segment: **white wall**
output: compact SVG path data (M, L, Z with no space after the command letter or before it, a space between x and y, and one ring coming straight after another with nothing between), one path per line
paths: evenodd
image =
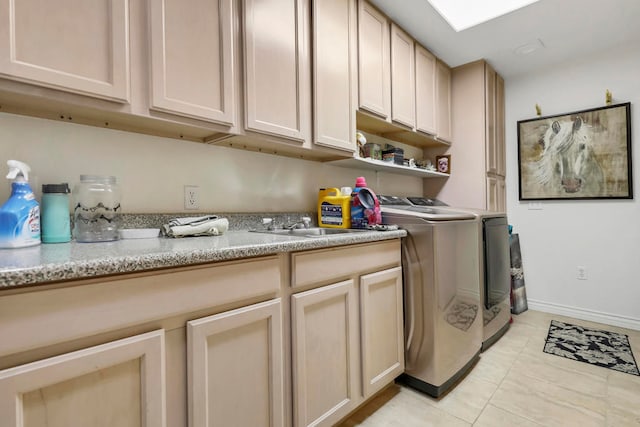
M79 181L79 174L115 175L121 185L123 213L166 213L183 211L183 186L187 184L198 185L200 189L200 212L214 213L235 212L271 212L316 211L317 196L319 187L354 186L356 177L365 176L368 186L378 194L390 193L408 195L422 194L422 179L372 171L352 170L327 164L178 140L150 136L16 115L0 113L0 176L6 175L6 160L15 159L28 163L33 170L32 186L39 200L41 184L67 182L72 186ZM0 205L10 196L10 184L0 183Z
M520 236L526 287L530 307L562 314L640 329L640 204L638 200L640 152L635 146L640 137L640 46L628 45L589 57L508 79L506 85L507 195L509 221ZM632 153L634 200L542 201L542 210L529 210L529 202L518 201L517 121L535 117L535 103L540 105L544 116L603 106L607 88L612 92L614 103L631 102ZM577 266L586 266L587 280L577 280Z

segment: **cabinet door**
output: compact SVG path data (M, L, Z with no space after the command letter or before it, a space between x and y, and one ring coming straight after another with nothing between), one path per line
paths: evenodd
M299 141L306 141L310 140L311 106L310 102L309 33L308 0L245 0L243 4L244 24L245 108L245 125L248 130L284 137Z
M165 367L164 330L158 330L0 371L0 418L4 427L37 426L60 427L77 426L108 427L114 426L125 427L165 427Z
M319 425L332 425L356 407L358 398L356 389L358 368L357 311L355 289L353 279L292 295L292 341L293 373L294 425L298 426Z
M374 114L384 119L390 118L391 100L390 53L390 24L388 18L364 0L360 0L358 16L358 68L359 90L359 108Z
M436 66L436 99L437 103L436 114L436 125L437 137L443 141L452 142L451 109L451 71L449 67L440 61L437 61Z
M500 75L496 74L495 104L495 124L496 158L496 171L497 175L504 177L506 176L506 163L505 130L505 110L504 87L504 80Z
M283 426L283 367L281 303L279 299L187 322L189 427L207 426Z
M44 1L30 0L13 1L3 0L0 4L0 76L16 80L67 91L127 103L130 97L128 0L97 0L89 2L81 0Z
M504 177L497 177L497 209L495 210L502 212L506 212L506 182Z
M416 130L431 135L436 135L436 91L435 87L436 75L436 58L431 53L421 46L416 44L415 49L416 75Z
M485 64L485 129L486 151L486 172L496 174L498 161L497 156L496 123L496 72L487 64Z
M390 269L362 276L360 280L360 290L362 357L363 396L367 398L391 382L404 371L403 322L403 306L402 273L401 266Z
M236 90L234 80L234 66L233 15L232 0L192 0L187 8L181 0L151 0L149 4L150 9L151 73L152 85L151 108L181 115L215 122L232 126L235 121L235 104Z
M313 43L313 94L314 142L317 144L349 151L355 151L356 118L355 91L357 83L355 77L355 63L357 55L356 33L356 7L355 0L314 0L312 13Z
M497 178L493 176L488 176L486 179L487 184L486 189L486 209L490 211L499 211L499 207L498 182Z
M392 23L391 26L391 62L392 112L392 120L411 128L415 128L415 49L413 39L399 27Z

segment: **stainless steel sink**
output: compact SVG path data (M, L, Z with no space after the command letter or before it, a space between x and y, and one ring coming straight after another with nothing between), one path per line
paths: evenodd
M283 235L307 237L319 237L327 235L332 235L354 233L368 231L363 229L352 229L330 228L313 227L309 228L284 229L266 230L249 230L254 232L270 234Z

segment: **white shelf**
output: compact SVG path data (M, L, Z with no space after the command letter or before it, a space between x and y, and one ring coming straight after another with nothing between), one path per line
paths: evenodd
M390 173L415 176L426 178L446 178L450 176L447 174L435 171L430 171L425 169L408 167L395 164L367 158L351 158L349 159L345 159L330 161L331 164L342 167L364 169L387 172Z

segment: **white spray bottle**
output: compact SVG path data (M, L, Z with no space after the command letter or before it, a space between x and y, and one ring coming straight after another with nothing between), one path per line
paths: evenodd
M28 182L29 166L22 162L10 159L7 163L9 167L9 173L6 177L12 180L12 191L10 197L0 208L0 248L16 248L37 245L41 243L40 222L40 214L39 205Z

